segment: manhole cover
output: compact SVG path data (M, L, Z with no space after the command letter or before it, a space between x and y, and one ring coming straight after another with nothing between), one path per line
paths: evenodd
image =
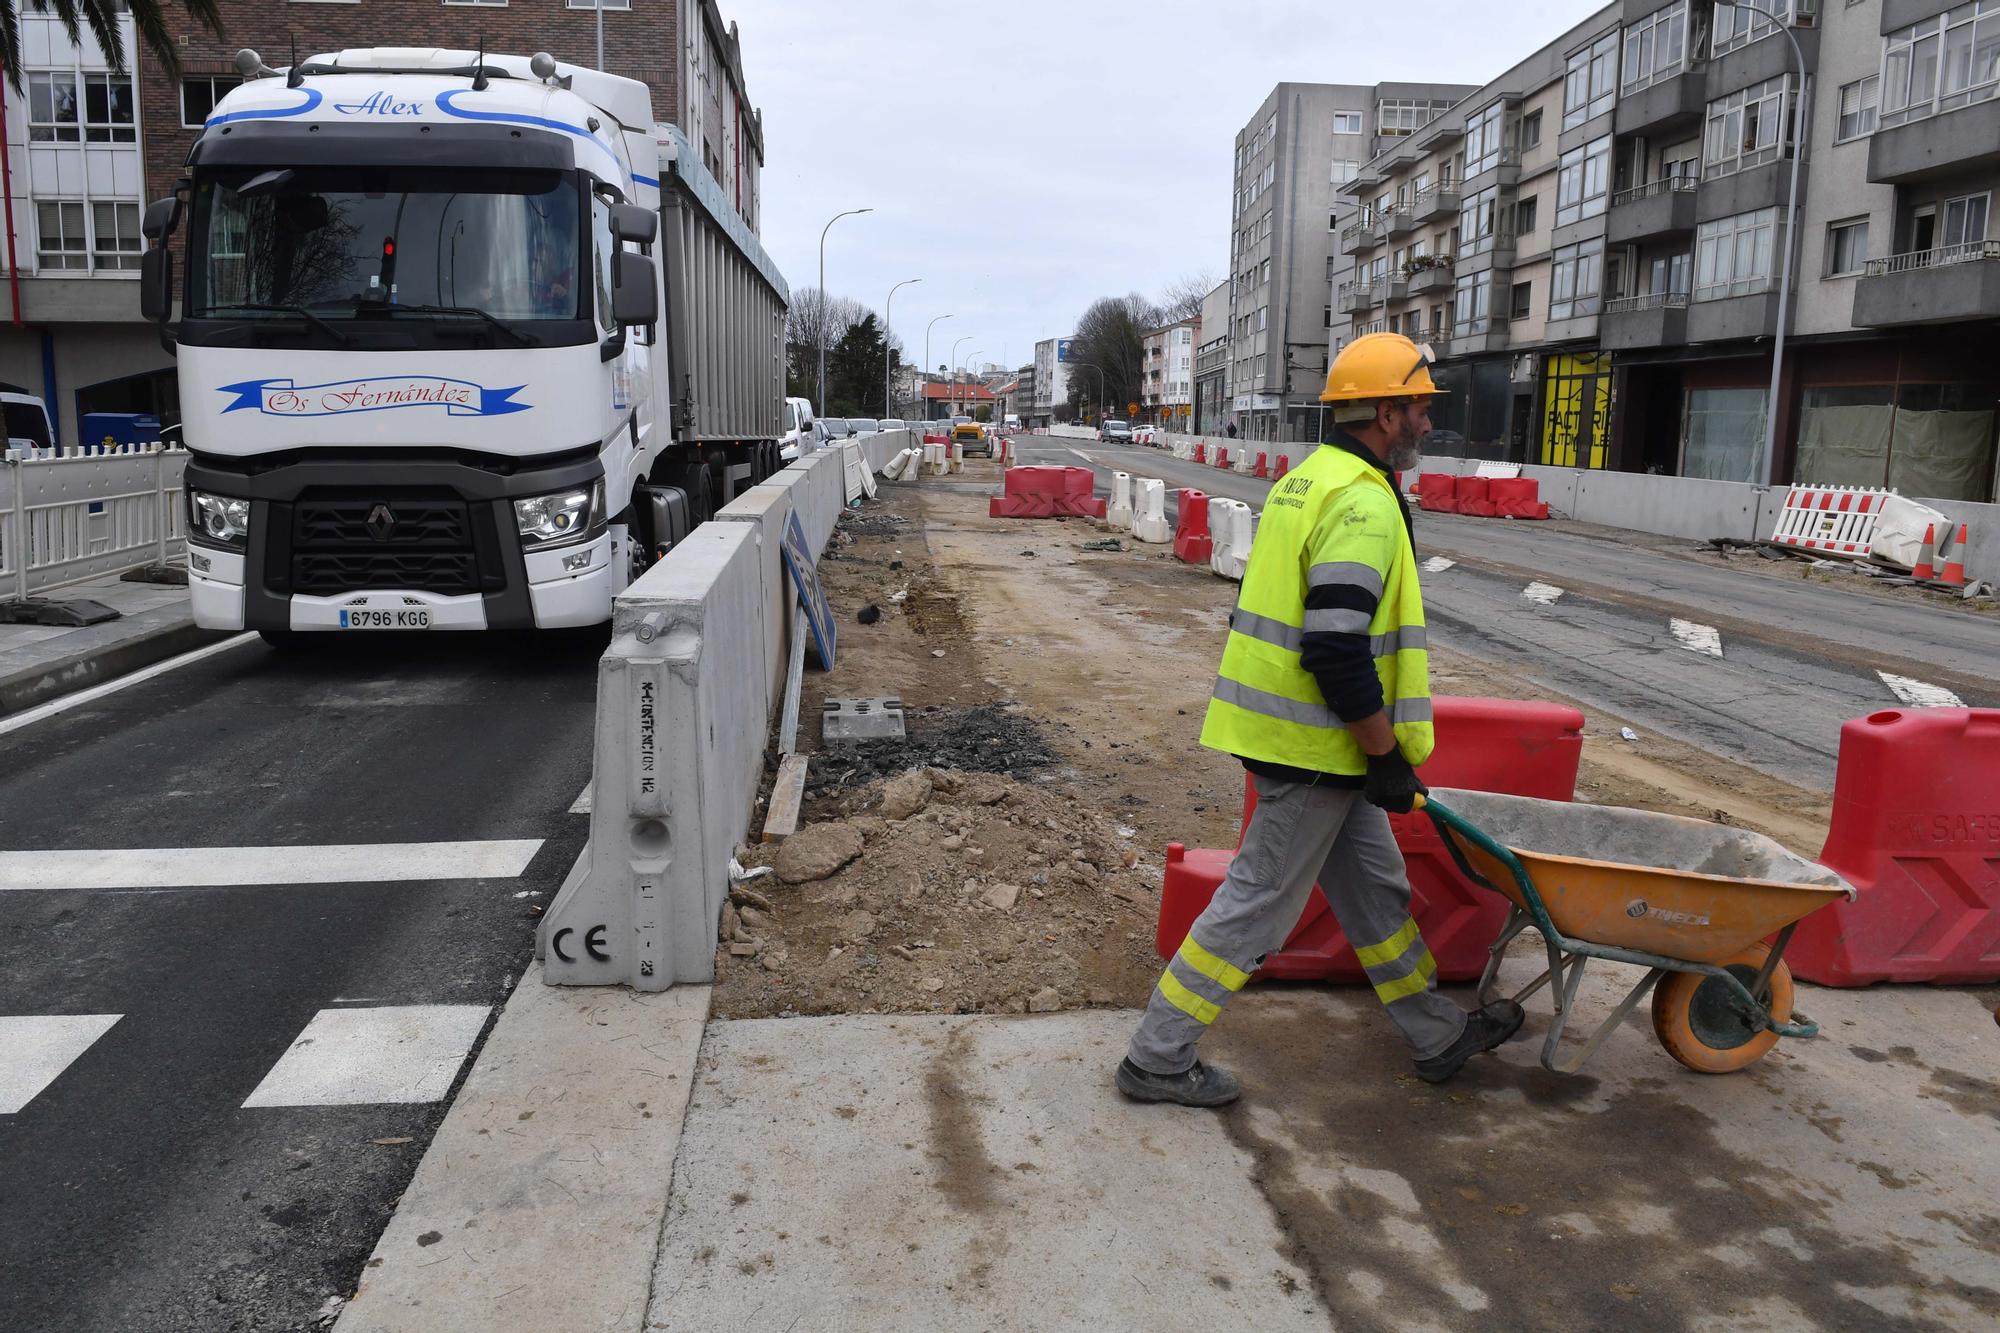
M823 702L822 733L823 742L889 739L905 738L905 716L902 700L894 697L854 699L828 699Z

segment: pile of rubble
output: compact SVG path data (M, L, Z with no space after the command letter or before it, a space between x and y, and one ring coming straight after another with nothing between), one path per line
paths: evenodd
M721 1018L859 1012L1045 1012L1088 1005L1142 1004L1160 965L1151 948L1161 871L1131 843L1134 830L1080 806L1073 796L997 774L916 767L826 800L814 822L779 844L738 849L745 873L770 872L738 884L723 915L714 1011Z

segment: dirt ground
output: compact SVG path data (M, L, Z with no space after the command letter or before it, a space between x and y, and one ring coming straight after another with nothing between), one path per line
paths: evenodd
M989 520L982 492L999 482L999 466L979 460L955 483L884 484L880 500L845 517L819 568L841 628L836 670L806 673L799 748L814 755L795 864L786 865L784 843L741 848L743 865L776 871L741 886L724 923L713 1012L725 1018L856 1012L974 1013L1142 1005L1160 965L1152 944L1166 844L1233 846L1241 813L1242 773L1235 761L1196 743L1236 586L1125 538L1117 551L1080 549L1106 535L1087 520ZM1768 834L1811 856L1822 844L1830 800L1650 732L1622 741L1623 719L1589 709L1577 799L1718 819ZM818 731L823 699L890 696L904 702L909 742L824 746ZM1450 650L1433 650L1434 692L1551 699L1490 664Z

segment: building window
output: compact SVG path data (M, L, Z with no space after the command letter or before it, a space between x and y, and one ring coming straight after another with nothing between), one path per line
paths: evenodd
M1551 269L1549 319L1553 321L1594 314L1599 311L1602 291L1603 245L1601 237L1555 250Z
M1774 258L1783 229L1779 221L1779 209L1774 207L1702 224L1696 232L1694 300L1710 300L1768 292L1775 284Z
M1786 153L1790 139L1788 122L1788 77L1777 77L1709 103L1704 141L1703 178L1715 178L1778 159Z
M1511 293L1510 315L1513 320L1520 320L1528 318L1532 311L1532 282L1521 282L1513 285Z
M1760 388L1696 389L1688 390L1681 475L1686 477L1750 483L1759 479L1765 431L1765 390Z
M43 201L36 203L38 242L38 267L43 270L86 270L89 265L84 204L79 201Z
M1505 109L1504 103L1497 102L1467 120L1464 153L1464 176L1469 178L1496 166L1502 162Z
M1494 248L1501 231L1499 224L1500 211L1499 188L1495 185L1466 198L1461 205L1459 229L1459 245L1461 254L1478 255Z
M98 143L136 142L135 101L131 77L105 73L86 73L82 76L85 114L84 128L86 141Z
M508 0L443 0L444 4L450 6L475 6L504 7L508 4ZM608 4L606 8L617 7Z
M1384 99L1377 103L1377 134L1383 137L1401 137L1414 133L1452 105L1449 101L1400 99Z
M1943 206L1941 239L1942 245L1948 249L1976 245L1986 239L1990 200L1988 193L1948 199Z
M1607 206L1612 137L1607 135L1563 154L1559 162L1557 203L1553 225L1560 227L1602 214Z
M599 7L598 0L567 0L568 8L575 9L591 10ZM602 8L609 10L626 10L630 8L630 0L602 0Z
M1994 97L2000 90L2000 0L1977 0L1887 36L1881 77L1881 122L1890 125Z
M1674 4L1659 10L1627 28L1624 37L1622 89L1627 94L1644 89L1655 82L1677 75L1683 69L1686 46L1687 14L1686 0L1677 0Z
M1619 34L1613 31L1596 40L1593 44L1570 55L1566 64L1563 126L1565 130L1577 127L1613 108L1616 99Z
M1849 222L1828 224L1825 276L1830 278L1855 274L1861 271L1867 257L1869 224L1866 218Z
M30 142L76 142L80 141L79 114L75 75L70 71L28 73L29 135Z
M1344 184L1352 181L1360 175L1363 163L1355 159L1334 158L1331 164L1331 182L1335 184Z
M233 75L201 75L184 77L181 82L181 124L187 128L198 128L204 125L217 103L231 90L241 83L240 77Z
M1543 118L1541 110L1536 110L1525 116L1520 122L1519 137L1520 146L1523 152L1538 146L1541 142Z
M1515 207L1515 219L1514 232L1517 237L1524 238L1536 230L1538 222L1538 196L1531 196L1519 201Z
M1836 142L1842 142L1865 136L1873 132L1877 123L1879 76L1871 76L1839 88Z
M1762 38L1776 35L1778 25L1791 25L1793 18L1793 0L1740 0L1739 4L1714 6L1711 55L1718 56ZM1752 14L1751 10L1759 11L1768 18ZM1810 0L1800 8L1811 9Z
M140 208L137 202L92 201L94 267L100 270L135 270L139 268L143 245L140 232Z
M1360 112L1335 112L1333 119L1333 133L1338 134L1359 134L1363 132L1364 115Z

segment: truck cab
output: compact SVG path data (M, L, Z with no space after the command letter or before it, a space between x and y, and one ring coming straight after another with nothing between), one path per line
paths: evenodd
M779 466L776 382L754 432L712 450L692 432L697 414L685 373L686 311L662 312L666 286L652 256L663 218L663 152L677 148L671 126L656 127L644 84L538 57L376 47L313 57L282 75L242 52L247 81L219 101L194 146L177 196L149 207L142 301L177 357L188 464L190 589L199 625L259 631L278 641L312 630L548 628L604 622L618 591L693 523ZM180 323L165 324L175 285L165 238L186 218Z

